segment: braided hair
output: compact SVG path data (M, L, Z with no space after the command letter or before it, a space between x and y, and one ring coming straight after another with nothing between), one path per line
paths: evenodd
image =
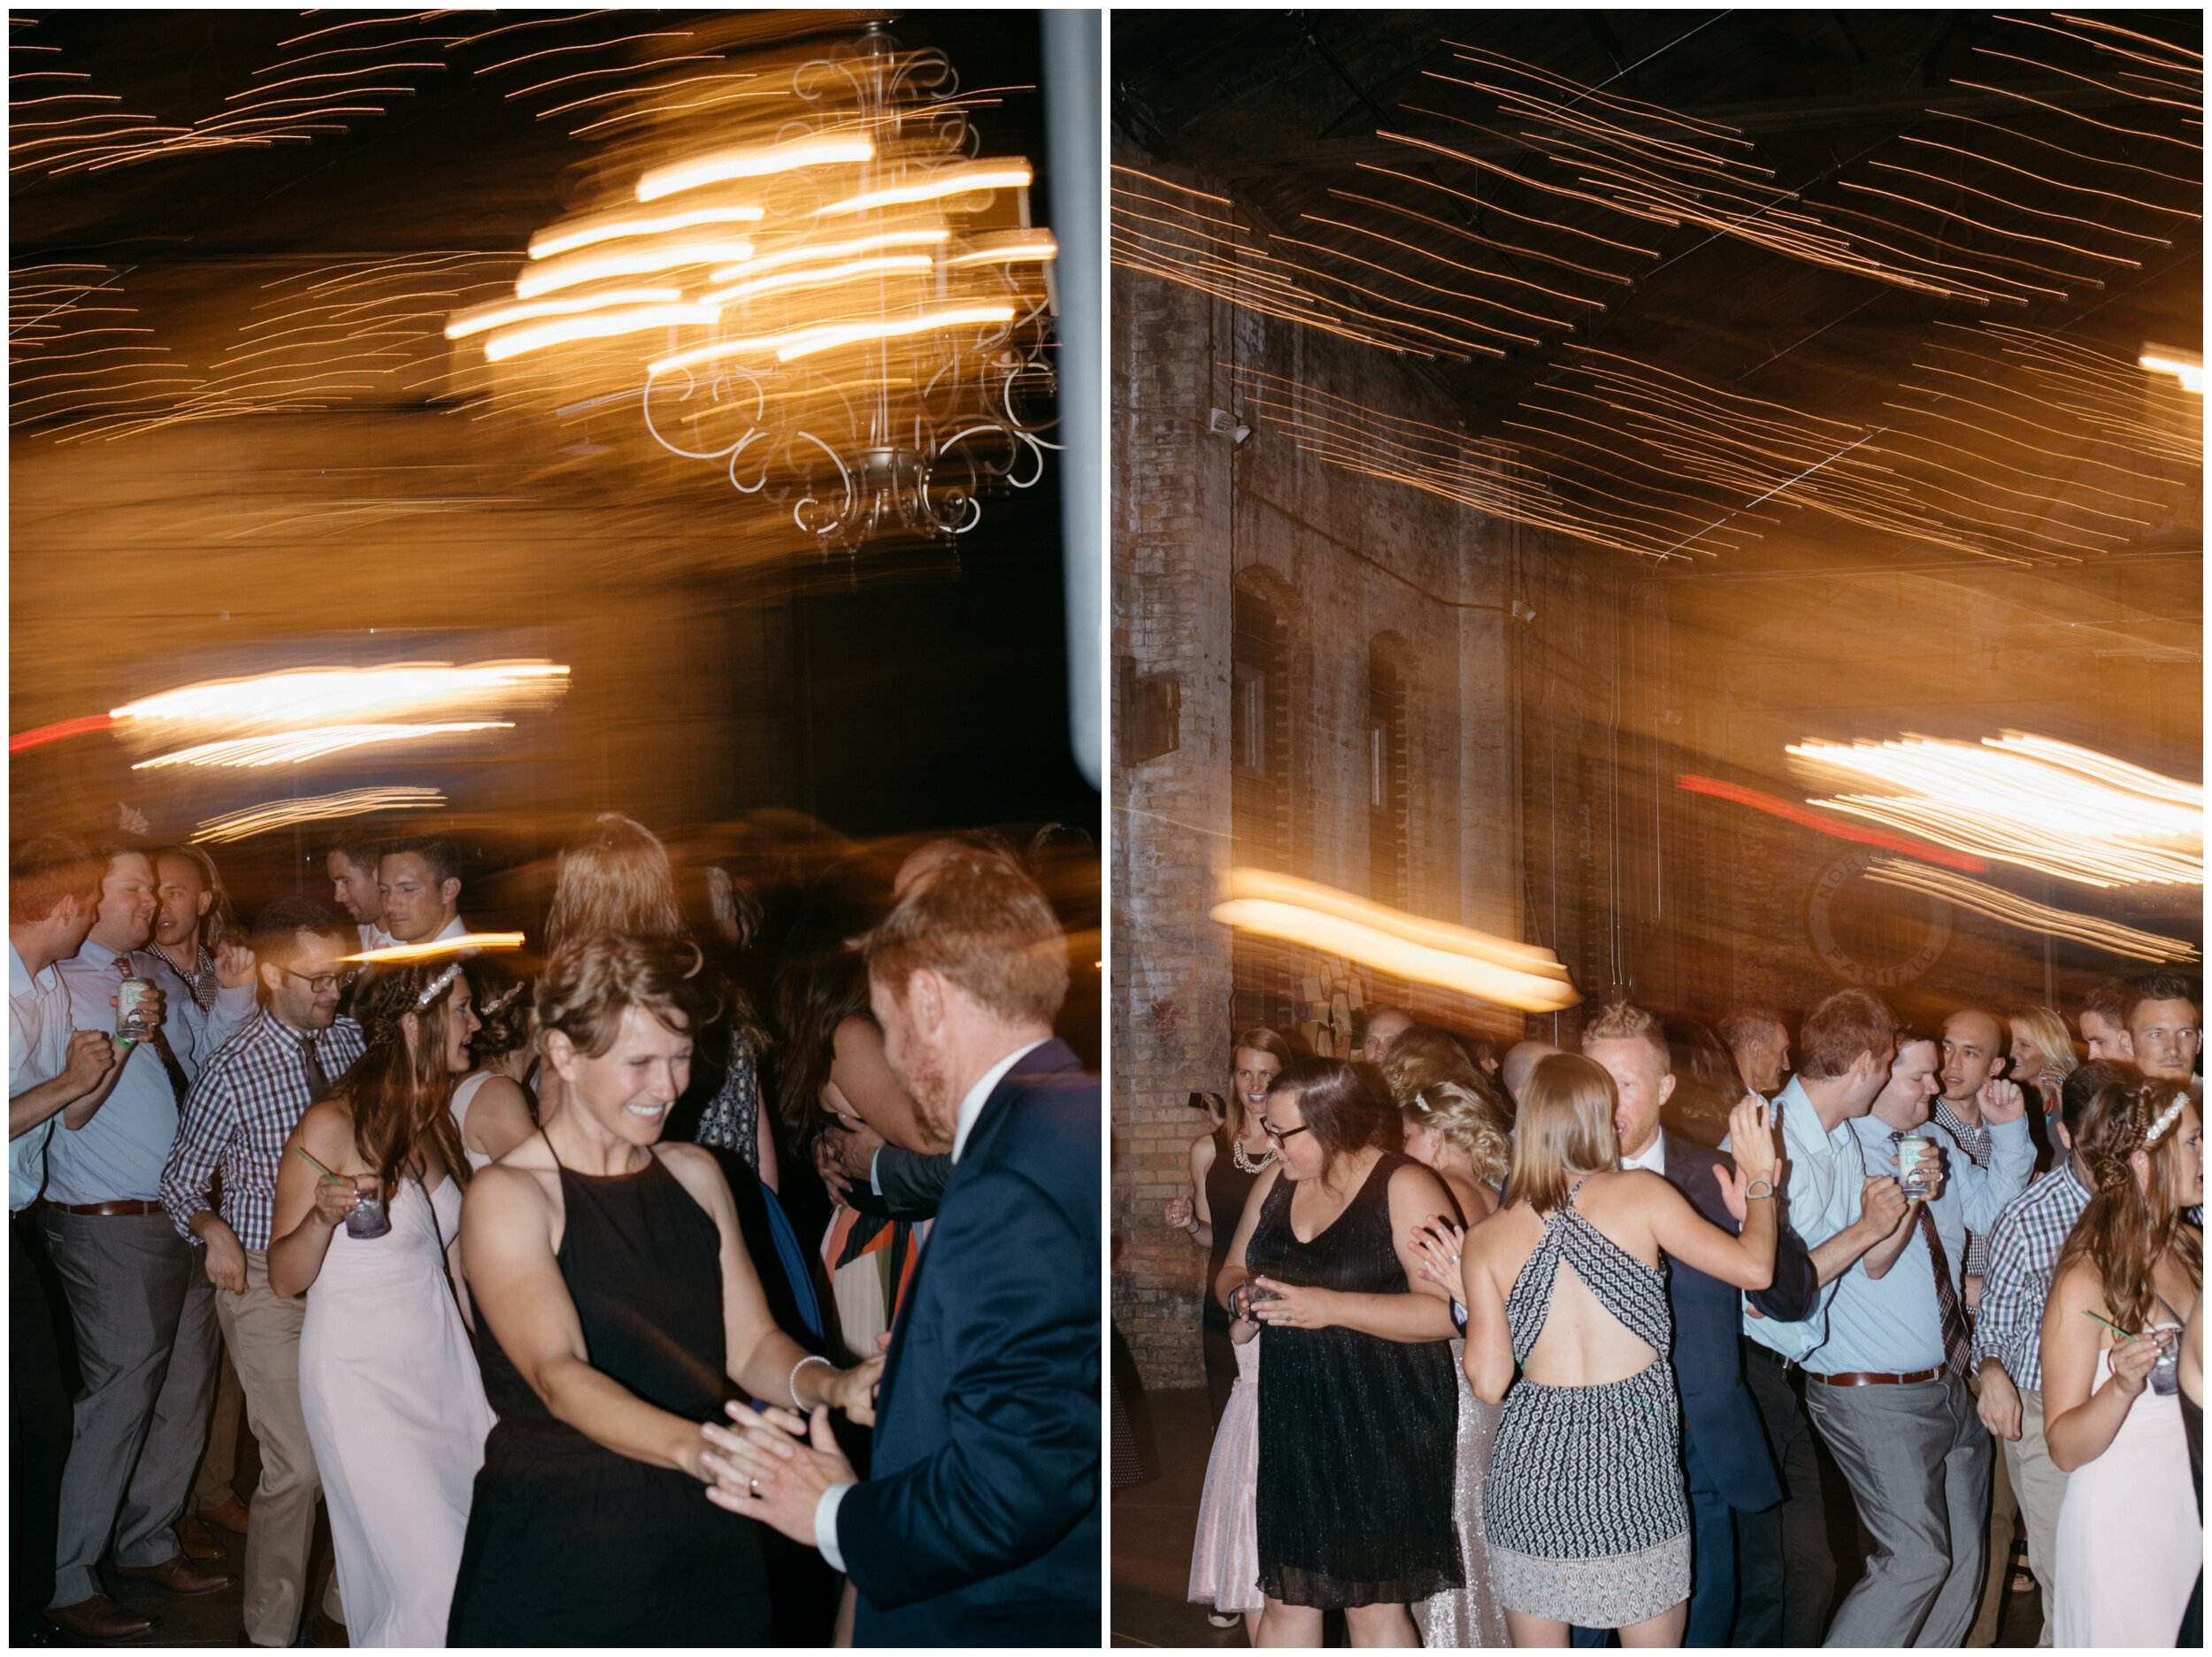
M434 1149L450 1176L465 1189L472 1171L449 1106L455 1078L446 1063L455 986L462 977L458 961L434 960L384 966L364 978L357 990L353 1013L365 1036L365 1052L332 1090L351 1108L357 1146L389 1189L403 1178L423 1178L426 1150ZM403 1020L411 1015L418 1021L411 1049Z
M2092 1101L2075 1135L2075 1154L2091 1198L2062 1250L2054 1281L2077 1259L2089 1261L2099 1273L2107 1307L2120 1327L2139 1331L2152 1323L2154 1264L2171 1249L2194 1283L2202 1285L2202 1250L2198 1232L2182 1222L2185 1154L2181 1143L2195 1107L2170 1083L2147 1083L2131 1078L2110 1081ZM2147 1153L2147 1175L2139 1178L2131 1159L2139 1150Z

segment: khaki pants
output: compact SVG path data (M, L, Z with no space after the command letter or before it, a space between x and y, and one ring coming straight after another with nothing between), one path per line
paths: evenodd
M2009 1476L2009 1457L1999 1457L1993 1461L1990 1519L1987 1536L1988 1568L1979 1614L1965 1644L1971 1648L1994 1647L2009 1588L2012 1539L2018 1507Z
M193 1511L201 1515L219 1507L234 1498L234 1480L236 1477L240 1434L244 1409L242 1388L227 1351L220 1360L213 1415L193 1490Z
M2004 1461L2024 1517L2031 1569L2039 1588L2044 1618L2038 1645L2047 1647L2052 1642L2056 1525L2069 1476L2052 1463L2045 1438L2043 1400L2039 1391L2022 1390L2022 1436L2018 1443L2004 1443Z
M247 1636L257 1645L290 1646L299 1635L320 1484L300 1404L298 1354L304 1300L279 1297L269 1286L265 1253L246 1251L248 1288L242 1295L218 1290L215 1298L223 1336L243 1390L248 1419L261 1449L262 1477L250 1504L250 1523L246 1541L243 1617ZM323 1596L322 1609L335 1621L343 1622L334 1572Z

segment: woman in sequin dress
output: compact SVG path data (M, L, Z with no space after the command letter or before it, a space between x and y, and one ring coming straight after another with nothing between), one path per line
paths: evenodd
M1433 1285L1414 1282L1413 1228L1452 1206L1448 1190L1431 1170L1384 1146L1398 1138L1394 1109L1373 1068L1325 1061L1279 1080L1268 1097L1264 1125L1279 1159L1256 1186L1217 1287L1233 1316L1248 1315L1260 1323L1256 1548L1264 1603L1258 1644L1319 1645L1325 1609L1344 1610L1354 1645L1414 1647L1418 1640L1409 1607L1462 1584L1451 1508L1454 1462L1440 1451L1455 1435L1457 1395L1450 1368L1448 1296Z
M1741 1289L1770 1285L1777 1232L1772 1179L1777 1158L1769 1105L1747 1099L1730 1117L1738 1175L1719 1172L1724 1201L1743 1224L1740 1238L1710 1224L1660 1175L1620 1169L1614 1085L1606 1070L1582 1056L1557 1053L1539 1063L1522 1095L1504 1207L1467 1236L1463 1264L1467 1373L1478 1398L1504 1404L1484 1498L1492 1576L1516 1645L1566 1645L1571 1626L1618 1630L1623 1646L1679 1645L1690 1589L1690 1542L1678 1400L1667 1355L1673 1337L1663 1253Z

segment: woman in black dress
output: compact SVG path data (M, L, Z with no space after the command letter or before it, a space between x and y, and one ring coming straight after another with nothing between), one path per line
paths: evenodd
M1202 1348L1212 1420L1217 1427L1238 1373L1228 1315L1213 1291L1255 1182L1276 1161L1276 1152L1260 1125L1269 1088L1294 1059L1287 1041L1272 1029L1256 1026L1239 1034L1233 1044L1232 1090L1214 1132L1194 1141L1189 1151L1192 1193L1168 1201L1164 1222L1210 1253L1202 1305Z
M1372 1068L1326 1061L1279 1079L1268 1097L1263 1125L1280 1157L1256 1186L1217 1286L1233 1313L1262 1323L1256 1515L1260 1584L1265 1598L1257 1645L1319 1646L1324 1609L1343 1608L1355 1645L1417 1646L1409 1606L1463 1583L1452 1512L1457 1394L1448 1340L1453 1331L1447 1292L1421 1279L1409 1240L1417 1227L1457 1208L1434 1172L1384 1146L1396 1138L1396 1112Z
M768 1633L767 1589L757 1525L709 1502L702 1430L738 1392L760 1402L837 1408L868 1423L881 1358L840 1371L776 1328L744 1246L730 1191L712 1155L694 1146L659 1143L664 1121L688 1080L692 1035L717 1012L700 982L698 950L680 941L604 933L570 940L555 956L536 987L546 1063L564 1082L563 1107L540 1131L476 1176L463 1213L463 1254L483 1332L480 1357L487 1393L498 1416L478 1477L447 1635L450 1645L746 1645Z

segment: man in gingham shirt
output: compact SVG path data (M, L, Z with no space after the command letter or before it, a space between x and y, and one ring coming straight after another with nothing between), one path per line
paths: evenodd
M178 1230L204 1247L205 1272L217 1290L217 1315L263 1451L262 1481L253 1499L246 1546L244 1618L247 1637L257 1645L290 1645L298 1636L319 1484L299 1400L297 1356L304 1300L276 1295L268 1283L267 1262L276 1174L286 1142L307 1108L359 1057L365 1042L359 1026L336 1014L351 971L341 959L357 951L354 926L327 905L288 897L269 903L257 917L251 940L263 1009L213 1055L190 1090L161 1185L162 1201ZM333 1622L343 1622L334 1575L321 1607ZM220 1171L222 1210L209 1207L210 1180Z
M2124 1067L2095 1060L2077 1068L2064 1081L2057 1132L2068 1154L2054 1169L2007 1206L1990 1230L1981 1313L1974 1330L1972 1360L1979 1378L1978 1415L2003 1447L2007 1469L2024 1518L2032 1569L2040 1588L2045 1615L2040 1644L2049 1644L2056 1524L2068 1477L2052 1462L2046 1445L2041 1392L2040 1329L2054 1269L2067 1238L2087 1203L2090 1193L2079 1179L2071 1148L2087 1121L2091 1103L2107 1088L2126 1085L2133 1074Z

